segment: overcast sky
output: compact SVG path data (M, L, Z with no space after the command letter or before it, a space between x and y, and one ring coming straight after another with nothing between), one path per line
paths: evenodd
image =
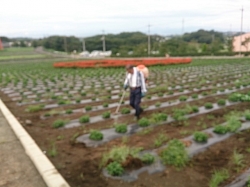
M144 33L148 33L150 24L150 34L170 35L181 34L185 32L192 32L200 29L222 31L241 31L241 10L243 6L243 32L250 32L250 0L164 0L38 0L0 0L0 36L15 37L25 37L40 38L52 35L72 35L80 37L86 37L104 33L115 34L126 31L127 32L140 31Z

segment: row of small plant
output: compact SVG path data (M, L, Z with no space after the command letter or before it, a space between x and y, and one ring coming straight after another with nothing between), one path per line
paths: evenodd
M112 149L103 155L100 165L100 167L105 167L109 175L110 174L112 176L120 176L124 173L125 169L124 168L132 162L133 162L134 159L141 162L141 167L144 163L144 165L148 165L154 163L155 159L155 158L152 154L148 153L141 155L139 155L139 152L142 151L142 148L132 148L125 145L123 145L121 146L112 148Z
M234 102L237 101L241 101L239 100L243 99L245 102L247 99L250 100L248 97L250 97L250 96L246 95L244 96L241 94L234 93L236 94L230 94L229 100ZM45 105L43 104L39 104L41 105L32 105L28 107L27 107L26 111L30 112L34 112L42 110L43 107L40 107ZM121 112L122 114L126 114L130 113L130 110L127 108L123 108ZM218 105L222 106L226 104L226 101L222 99L221 98L218 102ZM205 103L205 107L206 109L210 109L213 108L212 104L210 103ZM188 96L181 96L180 99L180 101L186 101L187 97ZM63 100L62 100L58 102L61 104L69 104L71 103ZM92 110L92 106L87 106L86 105L85 110L88 111ZM103 107L108 107L108 103L104 102L106 103L103 103ZM197 94L193 94L192 97L193 98L197 98L198 96ZM46 117L50 116L49 112L45 114L45 118ZM159 103L154 104L158 107L162 104ZM68 114L73 113L70 111L65 112ZM243 96L241 97L243 98L239 98L239 97Z
M62 99L64 98L63 95L57 95L57 96L52 93L50 97L51 97L52 100L57 100L57 103L60 105L69 104L74 103L71 101L66 99ZM80 103L81 101L81 97L77 96L78 97L74 96L76 98L75 101L75 103ZM36 101L40 101L41 99L41 94L39 93L35 99ZM111 96L103 96L103 97L98 98L102 100L106 98L107 99L111 99ZM181 96L180 99L180 101L185 101L187 98L187 96ZM81 92L81 89L79 89L81 96L86 96L86 94L85 92ZM68 98L72 98L73 96L72 94L69 94L69 91L65 91L67 94L68 92ZM163 96L164 94L162 92L158 92L158 96ZM94 102L97 98L94 96L92 96L91 100L92 99ZM100 93L99 92L99 91L94 91L95 95ZM173 91L171 90L170 89L169 94L173 94ZM149 99L152 97L149 95L146 97ZM204 91L203 95L207 95L206 91L205 93ZM46 91L50 91L50 89L46 89ZM108 90L110 94L111 91L112 90ZM195 95L191 97L195 98ZM24 92L21 92L21 96L22 94ZM26 95L23 97L27 97ZM22 100L18 101L21 102L21 101ZM222 91L224 91L223 89ZM37 92L36 90L35 92Z
M101 167L105 167L108 173L113 176L121 176L125 171L126 164L127 159L131 159L138 158L138 154L141 148L133 149L135 148L129 148L126 146L117 147L113 148L103 156L100 165ZM169 141L168 146L158 152L159 155L164 164L172 165L178 168L181 168L186 166L190 159L183 143L183 142L177 139L172 139L174 140ZM227 169L222 169L218 170L215 170L211 177L209 183L209 187L217 187L224 181L229 178L229 173ZM234 150L231 161L237 171L240 171L244 166L244 160L243 162L244 157L243 155ZM155 161L155 157L151 154L147 153L140 157L143 163L147 164L151 164ZM250 179L248 180L246 184L248 187Z
M58 104L67 104L70 102L66 100L59 99L61 96L52 96L52 98L56 97L54 98L58 97L58 100L59 98ZM76 101L76 103L79 103L80 102L80 98L77 98ZM242 83L243 86L245 86L249 83ZM95 100L97 98L93 97L92 96L92 100ZM36 100L40 100L39 96L38 98L37 96ZM73 97L71 96L73 95L69 94L70 97ZM46 91L51 91L49 89ZM238 86L240 83L237 83ZM83 92L83 94L87 94L85 93Z

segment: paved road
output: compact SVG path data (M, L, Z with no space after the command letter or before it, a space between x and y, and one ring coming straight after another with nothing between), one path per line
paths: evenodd
M0 110L0 187L47 187L34 165L30 159L26 154L21 144L17 138Z

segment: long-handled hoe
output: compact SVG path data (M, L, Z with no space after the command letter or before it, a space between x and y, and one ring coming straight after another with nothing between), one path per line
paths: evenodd
M122 94L122 96L120 100L118 105L114 114L115 115L114 120L115 125L117 122L118 116L117 115L119 110L124 98L126 91L124 90Z

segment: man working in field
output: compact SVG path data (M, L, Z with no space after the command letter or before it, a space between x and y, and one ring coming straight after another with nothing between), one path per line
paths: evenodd
M127 73L126 78L124 83L124 87L125 91L129 86L130 88L130 106L134 108L135 110L135 116L137 117L137 121L140 117L140 115L143 111L143 110L140 106L142 96L143 97L144 97L147 91L146 88L145 81L143 73L137 70L137 68L132 65L126 65L126 68L125 66Z

